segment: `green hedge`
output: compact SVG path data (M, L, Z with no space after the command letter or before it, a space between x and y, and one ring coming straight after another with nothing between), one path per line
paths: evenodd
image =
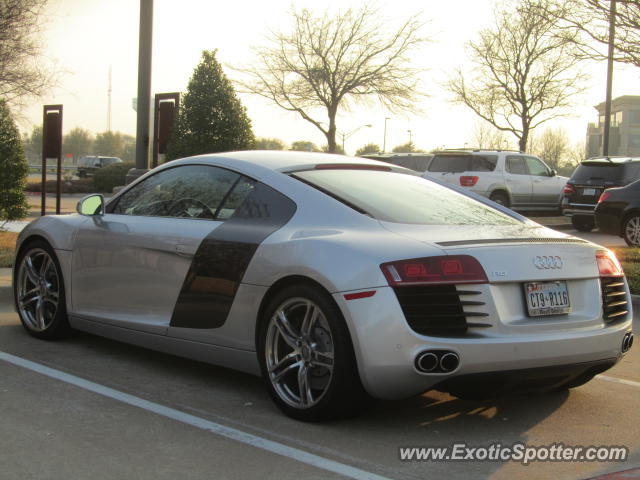
M62 179L61 184L61 194L72 194L93 193L95 190L93 179L89 178L84 178L82 179L66 180ZM28 183L25 190L29 192L41 192L42 183L37 181ZM57 184L56 180L46 180L46 193L56 193Z
M127 172L136 166L132 163L118 163L96 170L93 177L94 186L96 192L100 192L111 193L115 187L125 185L125 180Z

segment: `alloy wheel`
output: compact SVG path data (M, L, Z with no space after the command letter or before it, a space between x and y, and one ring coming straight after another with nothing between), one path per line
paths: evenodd
M283 302L274 312L269 321L267 328L265 343L265 356L268 378L277 394L286 404L298 409L307 409L317 404L327 392L333 375L334 365L334 343L331 329L321 308L309 299L301 298L290 298Z
M22 319L28 328L37 332L43 332L49 327L55 318L58 308L60 296L60 278L55 263L48 252L38 247L27 252L22 259L19 266L17 278L17 306Z
M640 245L640 216L633 216L626 222L625 227L625 236L628 241L629 245Z

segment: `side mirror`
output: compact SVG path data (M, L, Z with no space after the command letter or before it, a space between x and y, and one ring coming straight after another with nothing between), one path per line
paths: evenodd
M100 216L104 214L104 199L103 195L99 194L92 194L81 199L78 203L76 209L79 214L87 216Z
M555 169L551 169L549 173L550 178L551 177L555 177L557 175L557 171Z

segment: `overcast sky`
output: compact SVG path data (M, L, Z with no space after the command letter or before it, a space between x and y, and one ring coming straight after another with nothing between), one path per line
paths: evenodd
M109 66L112 71L112 129L135 135L136 117L131 103L137 92L137 69L139 4L138 0L50 0L48 21L44 33L47 57L62 71L60 86L28 108L23 126L28 131L42 119L42 104L64 103L64 131L80 126L95 133L107 129L107 95ZM414 56L414 65L426 67L424 83L429 96L417 106L419 114L391 114L377 104L342 114L338 121L339 132L350 132L365 124L372 124L371 128L363 128L346 140L346 149L350 154L367 142L383 143L384 118L390 117L387 126L387 149L407 141L412 130L414 143L421 148L460 147L470 140L476 118L466 107L451 105L450 94L439 85L455 68L466 63L465 43L476 38L479 30L493 25L495 0L459 0L455 2L428 0L379 0L380 13L393 31L394 26L418 13L427 24L423 33L433 40ZM218 49L218 58L224 65L239 66L251 64L252 57L251 47L262 44L270 30L287 30L291 22L290 7L318 10L359 7L363 2L351 0L237 0L221 2L206 0L155 0L152 93L184 91L203 49ZM295 114L286 112L259 97L239 94L248 111L256 136L280 138L288 143L298 140L309 140L319 145L327 143L324 136L314 127ZM592 74L587 93L576 99L571 117L555 122L552 126L564 126L573 141L584 140L588 122L597 121L594 105L604 100L606 63L580 66ZM614 96L639 94L640 69L616 65L614 76ZM225 67L226 74L231 78L238 74Z

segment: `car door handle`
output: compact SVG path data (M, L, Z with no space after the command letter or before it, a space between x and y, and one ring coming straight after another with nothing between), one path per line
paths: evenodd
M175 247L175 252L179 255L187 257L192 257L195 253L195 248L188 245L180 244L176 244Z

